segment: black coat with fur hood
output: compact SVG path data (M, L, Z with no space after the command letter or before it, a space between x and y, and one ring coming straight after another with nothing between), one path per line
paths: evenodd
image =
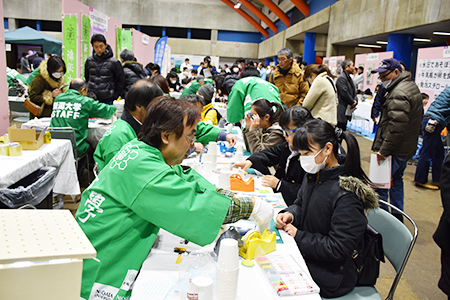
M306 174L296 200L293 204L285 210L294 216L292 224L298 229L295 238L297 244L304 258L313 279L320 288L322 297L339 297L349 292L355 287L357 280L357 269L352 257L353 250L361 252L364 246L364 240L363 235L367 226L365 210L372 209L378 206L378 196L371 188L355 177L348 177L342 165L328 169L321 170L316 174Z
M29 97L32 102L38 105L42 105L42 103L46 103L45 104L43 111L40 117L51 117L52 111L52 107L54 99L52 95L52 91L58 88L64 84L64 75L57 79L53 77L48 73L47 66L47 60L43 60L39 67L39 72L34 78L31 84L31 87L29 91ZM33 118L36 117L30 113L30 117Z

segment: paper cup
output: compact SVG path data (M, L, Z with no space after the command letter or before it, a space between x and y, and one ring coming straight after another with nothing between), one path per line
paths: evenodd
M243 155L243 145L242 144L238 144L236 150L237 148L236 152L238 153L242 153Z
M217 266L216 271L216 282L215 295L218 300L235 300L237 295L237 289L239 273L239 267L233 270L225 270Z
M225 127L227 128L227 133L232 133L233 129L233 124L229 124Z
M241 152L236 152L234 157L234 161L237 162L239 162L243 161L243 153Z
M192 278L189 284L189 290L187 294L187 299L206 300L212 300L213 298L213 278L207 275L197 275Z
M203 162L203 168L202 173L204 176L208 176L212 174L213 170L213 166L212 162L208 161L204 161L206 162Z
M237 240L230 238L226 238L221 240L218 258L218 267L224 270L234 270L239 267L238 244Z
M229 190L230 188L230 181L231 171L227 170L221 170L219 177L219 187L225 189Z
M215 155L217 155L217 143L215 142L209 142L208 147L208 154Z

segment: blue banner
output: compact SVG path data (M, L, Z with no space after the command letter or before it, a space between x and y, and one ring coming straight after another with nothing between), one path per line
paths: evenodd
M157 42L155 46L154 61L154 63L159 65L160 67L162 66L167 40L168 37L166 35L165 37L161 37Z

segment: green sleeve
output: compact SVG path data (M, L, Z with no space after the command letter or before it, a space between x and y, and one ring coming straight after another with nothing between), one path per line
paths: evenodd
M109 119L113 116L116 111L116 106L103 103L100 102L92 99L88 97L84 97L85 101L86 99L90 104L91 110L90 108L89 114L89 118L98 118Z
M234 87L237 85L242 83L238 82L237 82L233 88L228 98L227 113L227 121L231 123L235 123L240 122L240 120L244 118L244 100L245 96L242 91L239 87L240 86Z
M197 137L197 142L201 143L205 145L212 141L216 141L218 136L221 131L220 129L213 126L209 124L204 124L204 123L200 121L197 125L197 131L195 135L196 139Z
M172 233L202 246L213 242L217 235L224 221L229 209L231 199L216 192L214 186L196 172L192 170L186 174L182 173L179 166L174 166L174 168L158 168L159 174L154 174L132 204L131 209L142 218L149 221L156 226L164 229Z
M27 79L27 82L26 82L31 88L32 82L33 80L36 75L39 74L39 68L35 68L37 69L33 70L33 73L32 71Z

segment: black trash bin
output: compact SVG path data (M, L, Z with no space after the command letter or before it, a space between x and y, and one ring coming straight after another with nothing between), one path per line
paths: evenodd
M7 188L0 190L0 209L4 209L8 208L15 209L19 208L27 204L32 205L38 208L53 209L53 187L55 183L55 178L57 171L55 167L42 167L42 168L34 172Z

